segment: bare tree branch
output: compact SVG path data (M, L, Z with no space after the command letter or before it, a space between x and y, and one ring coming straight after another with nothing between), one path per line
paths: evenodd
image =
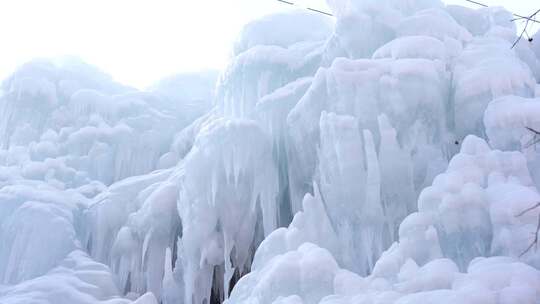
M533 129L529 127L526 127L527 130L534 134L532 139L525 144L524 147L527 148L531 147L532 146L536 146L536 144L540 143L540 132Z
M537 250L539 241L540 227L540 214L538 214L538 221L534 235L533 241L531 243L520 255L520 258L534 248ZM540 142L539 135L540 137L540 132L530 127L526 127L527 130L534 134L533 137L525 146L527 148ZM540 201L531 207L524 210L515 216L520 217L540 207ZM540 10L536 12L540 12Z
M534 23L540 23L538 20L534 19L534 17L531 18L530 16L524 16L516 14L512 14L517 18L511 19L512 22L523 20L528 20ZM539 13L537 12L534 14L533 15L535 16Z
M523 211L517 215L515 216L519 217L522 216L527 213L539 207L540 207L540 202L535 205Z
M534 247L536 251L538 249L538 245L540 230L540 213L538 216L538 222L536 227L536 231L533 233L534 235L533 241L531 243L520 255L519 257L521 257L527 253ZM520 214L522 215L526 213L539 207L540 207L540 203L538 203L538 204L531 208L530 208Z
M525 24L521 33L518 37L514 42L511 48L513 49L519 42L523 37L525 35L527 35L529 43L530 42L532 42L533 38L531 38L527 32L530 22L537 22L536 20L536 16L540 13L540 9L536 11L531 15L527 17L519 17L512 20L512 21L523 20L521 19L526 19L526 20Z

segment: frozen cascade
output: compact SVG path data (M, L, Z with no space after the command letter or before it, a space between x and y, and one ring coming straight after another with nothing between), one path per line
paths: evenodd
M257 45L236 56L220 80L217 92L218 107L224 116L239 117L253 117L257 102L265 96L294 80L311 75L315 72L320 63L324 42L299 42L286 48L275 46Z
M540 124L539 115L540 107L540 102L539 98L533 99L524 98L516 96L505 96L492 101L488 106L485 112L484 121L486 132L490 145L498 149L510 151L513 150L519 150L523 152L527 160L529 170L536 186L540 188L540 155L536 148L536 136L532 130L540 130Z
M320 119L321 143L319 151L319 169L320 189L330 221L339 239L341 256L337 259L347 268L362 274L367 274L382 251L390 241L388 237L382 237L384 228L384 216L380 198L380 179L374 142L370 132L361 133L356 118L348 116L339 116L333 113L328 114L323 112Z
M115 235L122 228L130 213L139 209L134 203L139 190L169 177L171 169L125 180L109 189L104 185L131 175L147 173L155 168L162 153L169 148L172 135L200 114L194 112L179 120L184 114L175 111L189 109L195 98L210 98L213 85L201 87L198 93L192 92L182 99L182 92L164 92L168 86L161 84L151 93L142 93L115 83L105 74L73 57L49 60L37 60L24 65L2 84L0 106L4 124L1 133L3 148L0 152L0 190L2 201L0 212L0 279L2 303L21 298L23 303L29 303L19 296L35 288L51 290L35 296L36 301L55 302L59 287L66 283L66 292L74 292L63 299L68 303L92 303L117 297L122 304L130 301L118 298L125 293L121 280L128 281L135 292L126 296L133 298L147 290L145 279L148 274L148 284L157 296L161 287L153 282L160 281L164 263L146 268L133 276L126 269L140 266L137 253L129 239L131 232L127 228L122 230L123 240L115 244ZM62 262L70 253L88 248L94 258L112 267L103 269L104 276L112 280L111 271L118 274L107 288L91 280L99 280L97 274L79 274L90 278L80 281L70 278L78 273L62 268ZM176 215L176 200L172 200L171 209L163 214L154 212L148 222L163 221L162 216ZM184 82L199 83L215 83L215 79L189 75L184 78ZM161 99L175 99L179 108L165 107ZM119 259L117 254L123 250L130 251L130 258ZM157 195L152 204L155 211L161 198ZM77 263L85 259L81 254L73 255ZM49 276L59 266L62 274ZM143 297L151 304L154 295ZM45 254L35 254L43 248L48 248ZM119 292L115 286L122 286Z
M458 139L470 134L474 134L484 136L483 114L489 102L495 98L507 95L515 95L525 97L534 97L536 81L528 66L517 58L511 49L511 42L495 37L481 37L474 40L466 46L456 61L453 74L455 130Z
M420 154L431 147L431 151L439 151L440 158L432 158L434 162L441 160L446 146L442 139L446 136L444 112L448 94L447 77L444 67L435 61L420 59L411 59L393 60L387 59L354 61L343 59L337 59L330 69L319 69L309 90L290 113L287 120L291 140L289 148L289 165L294 173L289 177L294 211L298 210L298 201L306 190L307 180L311 180L317 163L316 154L316 146L319 141L319 130L318 121L322 111L326 111L355 116L358 120L360 128L368 129L373 133L375 142L380 144L381 138L378 116L384 113L396 131L400 145ZM426 174L425 159L411 174L408 170L403 171L404 178L413 178L420 181L415 186L423 185ZM414 200L410 194L403 194L401 198ZM385 163L381 163L381 172L385 172ZM421 78L422 90L416 88ZM385 144L382 151L393 148ZM416 113L413 117L404 113ZM413 204L405 200L404 205ZM441 166L433 163L431 167ZM381 189L384 197L385 188ZM422 190L416 187L415 191Z
M0 196L3 204L0 213L0 264L0 283L5 284L14 284L43 275L65 257L71 251L80 247L76 238L77 231L82 209L88 204L88 200L83 196L75 191L58 192L54 187L42 182L24 182L20 181L6 181L0 190ZM49 247L48 254L36 255L42 248Z
M405 216L411 213L416 209L413 203L416 198L412 175L413 173L411 154L407 149L402 149L397 139L397 132L390 124L386 116L383 114L379 116L379 128L381 136L379 151L379 161L382 165L380 171L381 188L385 189L381 194L382 196L381 201L384 213L386 218L387 232L390 236L389 240L386 240L382 243L387 245L389 241L395 240L399 226Z
M88 215L89 222L94 225L88 237L92 254L101 261L111 264L120 286L127 291L141 293L147 290L166 301L184 295L186 301L197 303L210 300L211 288L221 281L220 296L227 296L231 279L249 270L253 251L264 236L276 228L279 211L276 207L277 178L268 138L253 121L216 119L201 127L191 150L181 162L173 169L158 171L151 175L135 177L113 184L108 191L96 197ZM174 286L180 290L170 289L164 290L164 286Z
M436 178L432 186L424 190L418 202L419 212L410 214L400 226L399 241L390 247L377 262L372 275L363 278L340 267L330 253L336 254L338 240L325 214L320 196L306 196L304 203L305 211L298 213L289 227L276 230L264 241L256 252L252 272L240 280L227 303L245 303L253 301L268 303L292 302L297 303L363 303L417 303L420 299L424 303L513 303L517 298L526 303L534 303L538 300L540 271L517 260L518 258L538 267L540 253L532 251L520 258L521 251L530 243L540 210L519 218L513 216L539 199L537 191L530 187L531 182L523 155L518 152L504 152L493 150L480 138L469 136L464 142L460 153L453 158L447 171ZM479 257L486 255L502 256L489 258Z
M277 175L273 162L269 140L253 121L221 120L214 122L200 132L192 149L185 159L185 173L180 182L178 209L182 221L183 233L178 246L182 248L186 302L203 303L204 299L210 302L210 289L212 285L212 276L215 266L222 266L224 297L228 295L230 281L236 271L241 274L250 268L248 263L251 253L252 244L256 239L257 223L263 223L259 228L266 236L277 227L277 216L280 211L276 209Z
M332 304L361 303L455 303L488 304L537 303L540 297L540 253L525 249L532 243L540 208L519 215L539 201L539 160L529 128L538 130L539 62L536 45L523 41L511 50L516 30L507 11L501 8L470 9L433 0L398 1L351 0L330 2L337 20L299 11L268 16L247 25L236 43L231 63L217 81L214 71L177 75L158 82L146 93L120 85L100 71L73 58L33 61L23 66L1 85L0 98L0 303L212 304L217 303L309 303Z
M20 68L2 84L3 93L0 99L0 113L2 117L0 125L0 139L3 149L7 150L17 147L26 147L31 161L44 162L55 162L55 166L62 166L71 171L70 176L57 176L58 172L43 166L37 176L51 174L51 177L71 188L96 180L106 184L135 175L149 173L157 167L160 158L167 150L174 134L207 110L200 98L213 98L211 94L202 94L204 90L213 91L213 86L203 86L198 94L194 92L182 99L182 93L172 94L166 85L157 86L152 93L144 93L116 84L106 74L76 59L60 58L48 61L40 60L28 63ZM185 76L184 83L190 79L192 84L203 84L215 82L215 78L209 71L208 78L191 75ZM191 113L187 109L197 101L204 108ZM163 106L172 99L177 107Z
M261 126L272 139L272 150L274 161L278 165L279 185L279 194L278 199L280 212L278 226L285 226L291 221L293 214L291 210L291 204L289 184L289 175L293 173L289 171L287 150L289 137L286 121L288 114L298 101L306 92L311 85L313 79L310 77L305 77L292 82L263 97L257 104L256 109L256 116Z
M376 264L374 271L374 275L395 273L408 258L412 258L419 265L426 263L429 259L441 255L453 259L462 270L474 258L478 256L503 255L519 258L527 247L531 235L526 233L518 240L519 231L526 229L531 231L535 229L535 211L523 217L514 216L532 205L537 200L538 192L532 187L532 180L529 174L525 157L519 152L503 152L490 149L484 140L470 135L462 144L461 152L452 159L446 172L436 177L432 185L423 190L418 201L418 213L411 214L401 224L399 234L400 242L389 249ZM538 253L528 252L520 258L536 266L539 258ZM513 242L508 242L513 233L517 233ZM422 245L427 240L431 242L431 246Z

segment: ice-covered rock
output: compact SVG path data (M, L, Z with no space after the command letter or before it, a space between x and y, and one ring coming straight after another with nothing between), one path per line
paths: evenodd
M88 204L88 200L83 196L75 191L60 192L55 188L43 182L29 182L13 181L1 187L2 208L0 210L0 279L3 284L14 284L43 275L60 262L67 254L80 246L77 240L77 231L82 209ZM45 254L36 254L45 248L49 248Z
M312 244L305 243L297 249L277 256L267 262L263 267L254 270L249 274L242 278L232 293L231 298L224 303L247 303L251 302L270 303L284 301L284 297L297 296L301 303L318 303L324 296L333 294L334 286L334 280L339 270L339 267L329 252ZM289 297L288 303L293 299Z
M291 170L290 182L293 210L298 210L298 203L304 193L310 189L305 187L313 177L317 163L317 147L320 136L319 120L323 111L356 117L360 129L368 129L373 133L375 145L380 146L379 155L388 149L418 150L419 155L423 151L431 150L442 155L445 147L445 109L448 93L448 80L444 66L434 61L424 59L380 60L357 60L337 59L330 69L320 69L316 75L312 85L289 115L287 120L290 135L289 154L289 166ZM382 129L397 129L394 142L399 147L391 147L392 143L380 145L382 140ZM416 179L421 186L427 173L419 168L415 172L403 171L403 178ZM384 121L389 121L381 128L378 116L385 113ZM381 161L381 172L389 172L386 163ZM405 194L404 199L414 199ZM405 113L416 113L412 117ZM416 87L421 83L422 89ZM403 202L407 205L413 202ZM389 163L388 168L393 168ZM386 191L383 187L382 194Z
M520 152L503 152L491 149L484 140L470 135L462 144L461 152L452 159L446 172L436 177L432 186L423 190L418 202L419 213L410 214L400 226L400 242L383 255L375 267L374 274L380 273L386 276L393 265L402 265L408 258L412 258L419 265L440 254L453 260L463 269L473 259L479 256L502 255L518 258L538 267L538 252L526 250L534 237L539 210L533 210L519 217L520 213L535 205L539 194L533 186L525 158ZM432 245L421 244L427 239L431 239ZM416 240L411 243L407 241L411 239ZM405 242L401 241L404 236Z
M328 304L341 303L398 303L402 304L415 303L469 303L473 304L496 303L513 303L517 299L523 303L535 303L538 299L540 272L527 265L506 257L477 258L470 263L466 271L460 272L454 262L448 259L436 259L420 267L411 260L400 270L398 279L394 281L373 277L363 278L338 267L329 252L310 243L306 243L297 249L278 256L267 262L266 267L255 270L240 280L227 303L324 303Z
M490 102L485 112L483 122L485 126L486 132L490 145L497 149L506 150L525 150L532 146L534 134L531 130L540 130L540 120L537 115L540 110L540 99L529 98L525 98L517 96L506 96L494 100Z
M484 131L482 119L488 104L493 99L507 95L515 95L525 97L534 97L536 81L529 67L515 56L511 43L500 38L477 38L467 45L457 60L453 72L453 88L455 132L459 138L471 134L483 135Z
M96 262L91 259L83 252L76 249L59 262L58 266L52 269L42 276L28 280L18 285L4 289L0 289L0 302L8 304L47 303L69 304L73 303L90 304L102 303L119 304L126 304L131 302L129 300L121 298L113 279L107 266ZM144 303L153 304L157 302L139 302L134 303Z

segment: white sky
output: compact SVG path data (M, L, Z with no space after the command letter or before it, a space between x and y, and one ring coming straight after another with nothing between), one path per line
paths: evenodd
M274 0L85 0L0 0L0 79L5 78L19 65L34 57L48 57L66 55L77 55L89 63L96 65L112 75L116 80L142 89L160 78L179 72L209 69L221 69L226 65L232 44L243 24L265 14L291 8ZM538 0L481 0L491 5L502 5L515 12L526 15L538 8ZM325 0L296 0L295 2L326 10ZM465 4L464 0L449 0L445 3Z

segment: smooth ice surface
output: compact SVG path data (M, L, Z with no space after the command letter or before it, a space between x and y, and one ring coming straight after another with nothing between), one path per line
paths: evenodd
M433 0L398 1L346 0L329 2L336 19L303 10L268 16L247 25L237 39L229 67L219 75L213 71L175 75L161 80L144 92L115 83L108 75L75 58L38 59L22 66L0 87L0 303L217 304L377 303L382 304L443 303L493 304L534 303L540 302L540 255L533 243L540 216L540 155L537 151L540 127L540 54L536 37L532 43L523 40L511 48L516 36L510 13L501 8L470 9Z

